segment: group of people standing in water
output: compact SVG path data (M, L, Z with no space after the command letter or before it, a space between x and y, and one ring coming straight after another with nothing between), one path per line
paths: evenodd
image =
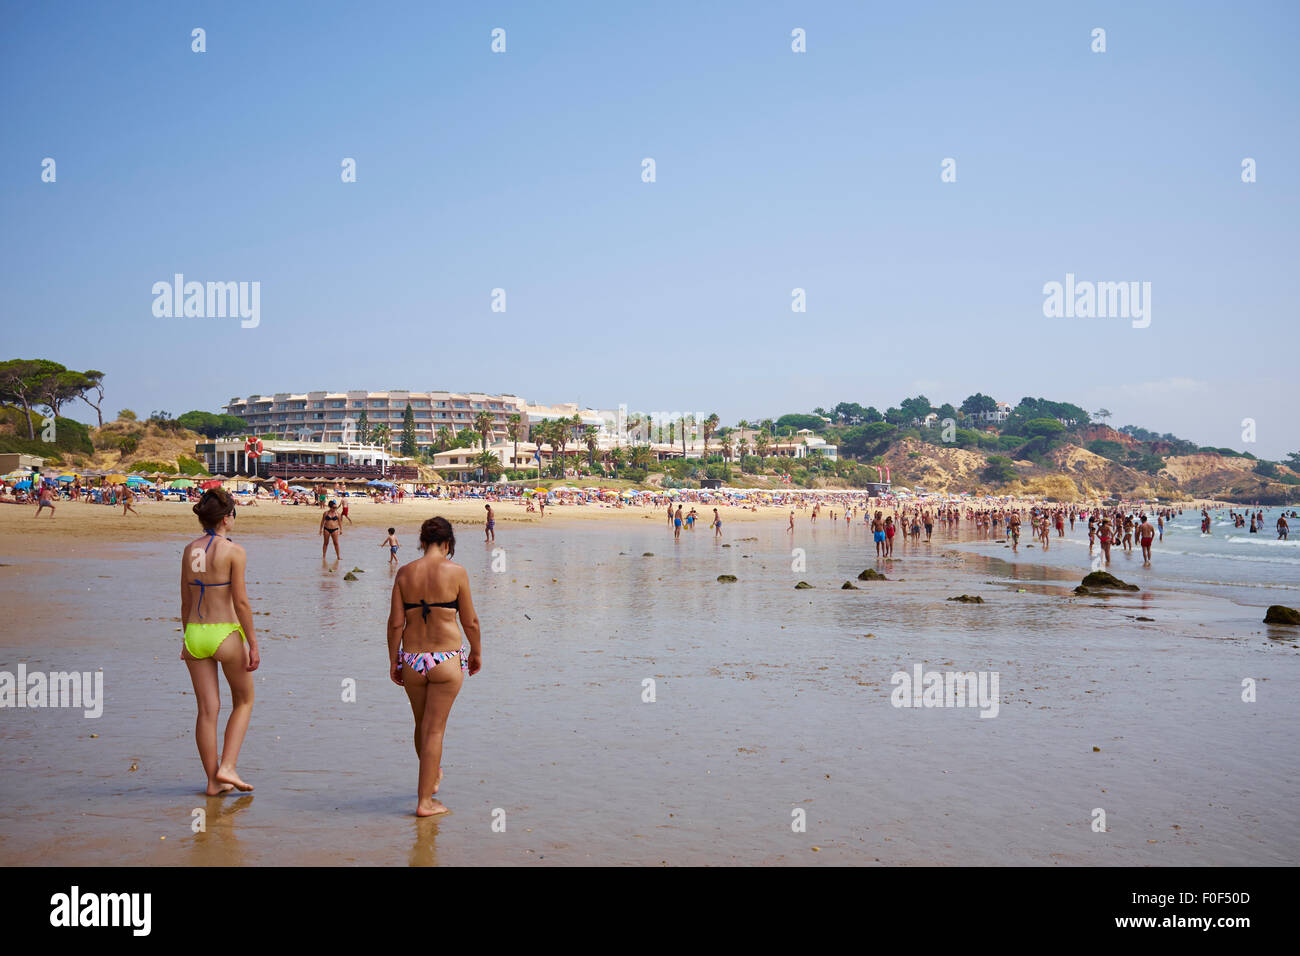
M197 702L195 737L210 796L254 789L238 774L237 761L250 723L254 697L253 674L262 664L246 583L247 552L228 537L238 514L231 494L219 488L206 491L193 508L204 533L184 548L181 558L180 597L183 644L180 655L189 670ZM482 667L480 623L475 611L466 570L452 561L456 539L450 522L437 516L422 522L419 538L422 556L396 569L387 624L388 675L406 693L414 718L414 742L418 763L416 816L443 814L448 809L435 799L443 777L441 763L447 719L466 675L476 674ZM222 745L218 747L219 667L226 677L233 702ZM332 501L320 524L326 547L333 539L336 549L344 515ZM397 546L395 529L390 528L388 538L394 563Z

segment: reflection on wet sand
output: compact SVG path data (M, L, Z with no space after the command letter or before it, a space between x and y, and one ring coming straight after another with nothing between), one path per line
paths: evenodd
M414 867L437 866L437 841L440 821L447 819L448 814L442 814L437 816L415 819L412 825L414 840L408 859L408 865Z
M193 832L196 823L191 823L192 837L188 842L189 853L185 862L189 865L220 866L240 866L246 863L245 847L238 834L239 827L235 815L252 806L254 794L246 794L235 798L217 796L204 798L205 804L194 809L203 809L203 828L198 832ZM198 816L193 809L190 816L197 821Z

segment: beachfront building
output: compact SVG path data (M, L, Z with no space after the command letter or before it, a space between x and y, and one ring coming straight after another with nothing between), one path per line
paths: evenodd
M44 457L21 453L1 453L0 458L0 474L7 474L17 471L38 471L43 468L46 460Z
M1012 407L1009 403L1003 402L997 402L995 411L981 411L973 416L976 421L988 424L1000 423L1008 420L1012 412Z
M506 439L510 415L521 414L526 422L525 402L516 395L435 391L423 392L400 390L378 391L355 390L340 392L279 393L230 399L224 413L242 418L252 433L308 442L353 442L356 438L357 419L364 410L370 430L380 425L388 426L390 448L401 444L405 409L409 402L415 422L416 445L422 449L434 445L439 429L444 427L452 437L464 430L475 430L475 417L484 411L493 418L488 441Z
M196 454L210 474L232 477L239 475L286 478L301 477L309 479L358 478L384 477L413 480L419 476L412 460L396 457L378 445L316 441L264 440L261 456L249 455L243 438L195 443Z

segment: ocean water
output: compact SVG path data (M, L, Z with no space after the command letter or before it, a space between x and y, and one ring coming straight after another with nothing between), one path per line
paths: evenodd
M703 526L675 543L658 516L619 527L600 523L502 529L495 548L464 532L455 559L467 567L484 631L484 671L467 681L450 717L444 760L446 817L416 821L412 720L405 694L387 679L384 631L391 583L385 550L346 544L342 566L322 565L314 537L248 534L249 588L262 637L258 696L239 771L258 788L251 796L207 798L192 735L195 705L180 649L174 543L118 546L44 563L38 578L0 573L0 603L10 623L0 642L0 670L103 669L106 701L99 720L71 710L0 710L0 863L175 865L240 864L973 864L1216 865L1300 862L1300 809L1294 728L1300 715L1300 633L1262 625L1260 608L1300 585L1287 549L1169 533L1152 569L1114 565L1142 591L1080 600L1069 592L1088 567L1086 539L1013 555L994 542L940 532L932 544L899 545L895 560L876 562L866 529L841 523L729 522L721 543ZM998 675L998 714L986 719L978 708L895 707L895 674L922 669ZM1198 548L1285 558L1272 564L1204 558ZM840 589L868 565L889 578ZM982 595L982 606L947 601L960 593ZM355 680L357 701L343 701L344 681ZM354 563L364 570L355 584L341 580ZM1244 679L1255 681L1255 700L1242 700ZM1214 581L1194 588L1182 574Z
M1266 530L1252 534L1246 529L1235 528L1225 516L1212 516L1211 534L1201 534L1199 512L1187 511L1166 524L1163 539L1156 538L1150 568L1143 567L1140 548L1135 541L1131 553L1113 545L1110 571L1125 580L1145 586L1177 588L1213 595L1248 606L1300 605L1300 518L1288 519L1293 531L1288 540L1279 540L1273 527L1282 511L1300 510L1300 506L1265 509ZM1092 569L1085 522L1077 522L1074 530L1059 540L1054 532L1047 553L1026 546L1035 543L1022 532L1021 553L1035 553L1035 560L1060 569L1078 569L1083 574ZM995 555L1003 547L1000 541L986 540L977 550ZM1096 545L1093 557L1101 551Z

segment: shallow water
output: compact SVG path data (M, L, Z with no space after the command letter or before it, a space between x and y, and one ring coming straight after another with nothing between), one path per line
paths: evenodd
M932 545L899 546L897 561L876 563L865 531L822 520L814 531L801 516L793 541L782 525L730 523L722 547L703 526L677 542L657 518L638 526L524 527L501 532L506 571L493 573L491 548L464 532L455 558L467 567L484 630L484 671L467 681L451 715L444 759L447 817L413 819L416 767L406 695L386 678L387 552L348 535L341 568L324 570L315 538L248 535L249 588L262 637L258 697L239 769L258 788L252 796L205 798L192 733L195 704L179 651L174 544L114 547L115 561L51 560L34 594L31 580L0 574L0 604L12 623L0 643L0 670L104 669L106 704L99 720L68 710L0 709L0 864L594 863L1293 864L1300 861L1295 684L1300 672L1297 629L1264 627L1258 605L1298 602L1261 587L1190 587L1159 548L1153 569L1111 568L1145 590L1106 598L1074 598L1069 591L1088 568L1086 530L1044 554L938 533ZM894 708L890 676L917 663L939 670L997 671L1001 708L992 720L973 708ZM838 588L868 565L884 570L891 580ZM1300 590L1300 570L1272 566L1271 584ZM65 622L41 634L39 610L53 606ZM1256 678L1258 701L1242 703L1242 678ZM946 602L958 593L982 594L984 606ZM1106 810L1108 832L1092 832L1093 808ZM356 679L357 702L342 702L343 679ZM207 832L191 832L193 810L206 810ZM794 809L806 811L807 832L792 832ZM792 547L804 548L806 567L792 570ZM341 580L354 563L366 569L355 584ZM645 679L655 680L655 702L642 702ZM493 831L494 810L504 811L505 832Z

